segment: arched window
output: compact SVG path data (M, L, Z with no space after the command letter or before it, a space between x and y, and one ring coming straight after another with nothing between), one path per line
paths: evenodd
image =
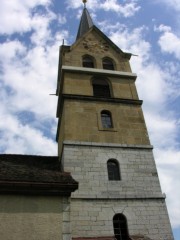
M101 111L101 117L102 127L105 128L113 128L112 120L111 113L109 111L105 110Z
M120 180L119 164L118 164L117 160L113 159L109 159L111 160L108 160L107 165L108 175L108 179L111 180Z
M93 95L96 97L109 97L107 98L111 97L110 90L108 82L104 79L93 79L92 83L93 87Z
M112 70L116 69L114 68L114 64L112 60L109 58L104 58L102 62L103 65L103 69Z
M115 238L118 240L130 240L128 232L127 222L126 217L122 214L116 214L113 218L113 222L114 232Z
M82 63L83 67L94 68L94 60L91 56L87 55L86 55L82 57Z

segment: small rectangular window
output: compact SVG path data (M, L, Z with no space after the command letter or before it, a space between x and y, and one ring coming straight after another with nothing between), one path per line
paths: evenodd
M112 120L111 117L111 113L108 111L105 110L101 112L101 116L102 126L104 128L113 128Z

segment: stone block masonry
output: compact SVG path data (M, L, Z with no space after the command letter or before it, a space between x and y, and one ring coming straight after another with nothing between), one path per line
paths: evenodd
M102 236L106 237L110 236L114 237L113 222L113 216L117 213L123 213L127 219L129 232L130 236L135 235L140 235L147 236L153 240L158 240L163 239L172 240L171 230L167 216L167 213L164 201L158 200L117 200L104 200L96 199L92 200L80 199L72 199L71 204L71 212L72 234L73 237L93 237Z
M145 146L140 147L140 146L133 147L111 144L110 146L104 144L100 146L98 145L88 145L88 142L83 145L75 145L72 143L64 146L63 156L64 160L64 170L72 173L73 178L79 182L79 190L72 194L72 197L91 198L121 198L119 199L128 198L132 199L135 198L163 198L161 191L157 172L152 152L152 148ZM121 179L120 181L108 181L107 162L110 159L116 159L119 164Z
M113 221L114 214L123 213L126 217L130 236L141 235L146 236L153 240L160 240L162 239L173 240L171 229L167 212L164 196L161 191L160 185L152 151L152 146L147 146L112 144L106 144L82 142L65 142L64 143L62 162L64 165L64 170L71 172L73 178L79 182L79 189L72 194L70 215L72 232L72 238L95 237L93 238L114 236ZM107 162L110 159L115 159L119 162L120 170L121 180L117 181L108 181Z

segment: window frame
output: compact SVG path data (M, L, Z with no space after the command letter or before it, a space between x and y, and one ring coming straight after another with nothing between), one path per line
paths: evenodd
M121 180L121 176L120 171L119 162L115 159L109 159L107 162L107 166L108 180L111 181L119 181ZM112 168L112 162L115 166L115 167Z
M115 238L118 240L130 240L128 229L127 219L124 214L120 213L116 214L115 214L113 218L113 226Z
M94 97L103 98L111 98L112 96L111 86L108 80L105 78L94 77L92 80L92 81L93 95Z
M102 110L101 113L101 120L102 128L105 129L112 129L113 127L112 115L110 111L108 110Z
M113 59L109 57L104 57L102 60L102 68L105 70L110 70L114 71L116 68L115 69L115 64ZM108 65L107 61L108 62L110 63ZM105 62L106 60L107 62Z
M107 110L107 111L111 112L112 115L110 116L113 116L113 111L112 113L111 109L99 109L97 112L97 117L98 129L99 131L103 131L107 132L105 131L110 132L118 132L116 124L116 121L112 121L113 123L113 128L103 128L101 118L101 113L103 110Z
M90 55L86 55L88 54L82 56L82 67L91 68L95 68L95 62L94 57L93 57ZM84 61L86 58L86 60L88 59L91 61ZM92 66L88 66L88 64L91 64L92 64ZM83 64L87 64L87 65L86 66Z

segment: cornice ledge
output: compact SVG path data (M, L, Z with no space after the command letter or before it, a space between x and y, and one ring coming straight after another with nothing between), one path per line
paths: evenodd
M116 196L108 195L110 196L103 196L100 194L76 194L72 194L71 198L76 199L88 199L105 200L118 200L116 199L123 200L136 200L134 201L141 200L165 200L166 197L165 194L132 194L122 194L122 193Z
M102 74L100 75L105 74L107 77L107 75L112 76L116 76L129 77L135 79L137 78L137 75L135 73L127 72L118 71L112 70L98 69L94 68L78 67L72 66L68 66L62 65L62 71L71 72L85 73L88 74L86 73L93 74Z
M74 99L88 101L94 101L105 102L109 102L118 103L127 104L142 105L143 101L142 100L132 99L116 98L99 97L83 95L67 94L62 94L62 97L65 99Z
M78 146L89 146L93 147L91 146L98 147L104 147L111 148L109 147L118 148L123 148L140 149L153 149L153 146L151 145L140 145L128 144L124 144L108 143L103 143L93 142L77 141L73 141L67 140L63 142L64 147L65 145Z

